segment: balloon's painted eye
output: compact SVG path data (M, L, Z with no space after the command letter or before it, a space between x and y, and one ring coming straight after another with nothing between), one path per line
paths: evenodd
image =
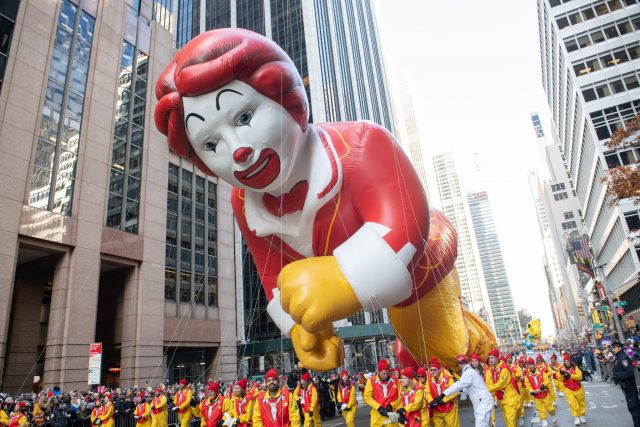
M249 126L251 122L253 116L254 110L249 110L241 114L236 123L236 126Z
M203 147L205 151L213 151L214 153L216 152L216 148L218 143L218 139L214 139L216 140L209 140L204 143Z

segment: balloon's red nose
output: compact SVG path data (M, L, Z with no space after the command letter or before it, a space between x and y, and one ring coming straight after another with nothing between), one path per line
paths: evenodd
M243 147L234 151L233 156L235 162L239 164L240 164L244 163L253 152L253 149L248 147Z

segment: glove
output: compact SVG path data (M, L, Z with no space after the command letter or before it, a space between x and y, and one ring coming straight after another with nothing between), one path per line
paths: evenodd
M564 376L565 379L570 379L571 375L569 373L565 373Z
M437 400L433 400L433 401L429 403L429 407L433 409L434 408L437 406L438 406L438 404Z
M536 392L532 391L530 393L531 396L535 396Z
M175 406L172 408L172 411L175 411L179 409L177 408L179 407Z
M101 425L102 422L101 419L100 420L99 418L95 420L95 424L97 425Z
M379 414L383 416L388 416L388 412L385 407L380 406L378 409Z
M540 386L540 390L543 391L547 390L547 389L546 385L543 384Z
M405 425L407 422L407 420L404 414L399 414L398 422L403 425Z
M387 405L385 409L386 409L387 412L393 412L393 409L390 403L389 405Z
M351 410L349 407L347 407L341 410L347 412Z
M216 427L223 427L224 423L224 421L222 420L218 420L216 423Z
M406 410L403 408L399 408L396 412L400 415L402 415L406 414Z

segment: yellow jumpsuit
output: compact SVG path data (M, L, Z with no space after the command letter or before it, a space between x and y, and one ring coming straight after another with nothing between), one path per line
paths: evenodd
M192 415L191 401L193 394L192 390L187 387L180 390L175 394L173 401L174 406L178 408L178 415L180 427L189 427Z
M511 373L505 363L500 361L497 366L489 368L486 372L485 380L488 388L491 393L498 397L498 402L503 413L506 427L515 427L517 423L517 415L518 403L521 398L519 391L513 385L512 381L515 382L512 378ZM499 398L502 393L502 399Z
M554 400L552 400L550 391L552 390L551 380L549 376L543 372L537 371L533 373L529 371L525 374L525 383L527 391L530 394L540 390L543 384L547 390L547 393L533 394L536 410L538 411L540 420L547 420L547 411L555 418L555 408L553 405Z
M8 427L10 419L5 411L0 409L0 426Z
M278 410L278 405L284 410L284 406L286 403L286 399L279 399L283 392L280 388L272 399L268 391L259 394L255 401L252 418L252 427L300 427L301 420L295 397L293 393L289 393L288 412L289 423L287 424L278 420L274 422L271 413L262 413L272 402ZM283 411L277 410L276 414L282 414Z
M538 364L537 365L537 369L543 371L545 375L549 378L549 382L551 385L552 381L553 373L551 367L545 363L543 362ZM549 397L552 403L556 401L556 393L553 386L549 387L549 392L550 396Z
M561 366L558 364L554 364L556 365L549 365L551 372L552 380L555 390L556 395L557 395L564 392L563 385L563 379L561 375L559 374L559 370Z
M107 402L102 406L102 410L100 413L99 417L101 421L101 427L114 427L114 407L111 402Z
M526 389L523 382L523 371L520 366L516 363L509 366L512 375L516 381L520 389L520 399L518 405L517 413L517 417L521 418L524 417L525 412L524 410L525 398L527 394Z
M586 416L586 409L585 390L581 383L582 379L582 371L576 366L574 366L570 369L563 368L563 372L567 372L570 374L570 378L563 380L563 388L570 410L572 417ZM569 387L578 388L574 391ZM579 388L573 387L576 383Z
M432 420L434 427L459 427L460 423L457 398L460 393L454 393L442 400L446 403L452 402L453 406L449 412L439 412L436 408L432 412ZM431 399L429 403L436 397L449 387L455 383L454 379L446 373L446 370L442 370L437 378L429 374L428 377L429 387Z
M136 421L136 427L151 427L151 405L147 404L146 402L142 402L136 406L134 414L135 416L140 417Z
M168 427L168 414L167 397L164 395L160 395L159 397L155 397L152 401L152 427Z
M28 419L25 414L19 413L14 413L9 420L9 424L16 425L20 427L28 427L29 423Z
M397 405L398 409L403 408L406 412L405 416L408 420L411 416L416 417L416 416L420 417L420 424L408 424L408 427L413 427L418 425L422 426L422 417L421 419L422 408L426 406L423 388L419 385L413 384L409 387L400 386L401 388ZM414 391L413 396L411 392L412 387Z
M430 393L428 385L418 382L417 385L422 388L423 392L423 396L424 402L423 406L421 410L421 427L430 427L429 404L433 399Z
M246 395L242 398L238 397L234 394L230 400L231 406L230 414L233 418L237 418L240 426L244 427L248 426L251 421L254 404L255 400L252 395Z
M364 402L371 408L370 415L370 426L385 427L397 427L399 423L391 423L383 424L390 419L379 414L378 409L383 405L374 397L374 382L382 383L377 374L369 378L366 382L365 389L363 395ZM393 411L397 410L398 396L398 391L397 378L390 376L387 382L387 393Z
M322 423L320 414L319 395L316 387L312 384L308 384L306 390L301 388L301 386L296 387L293 394L295 399L302 407L304 415L304 427L321 427Z
M356 389L353 383L351 383L347 386L343 386L341 381L338 385L338 389L336 395L336 404L340 406L345 405L347 406L342 411L342 415L345 421L346 427L355 427L355 419L357 408Z

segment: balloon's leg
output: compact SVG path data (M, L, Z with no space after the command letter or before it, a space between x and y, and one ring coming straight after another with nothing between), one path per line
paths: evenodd
M489 350L496 345L494 335L486 324L476 315L463 309L458 276L455 269L444 278L437 286L413 304L403 307L394 307L389 309L390 319L402 342L401 348L406 348L411 354L415 360L421 363L427 362L431 357L436 357L447 366L456 367L456 355L462 354L477 353L484 358L488 355ZM403 355L400 364L413 364L408 356Z

